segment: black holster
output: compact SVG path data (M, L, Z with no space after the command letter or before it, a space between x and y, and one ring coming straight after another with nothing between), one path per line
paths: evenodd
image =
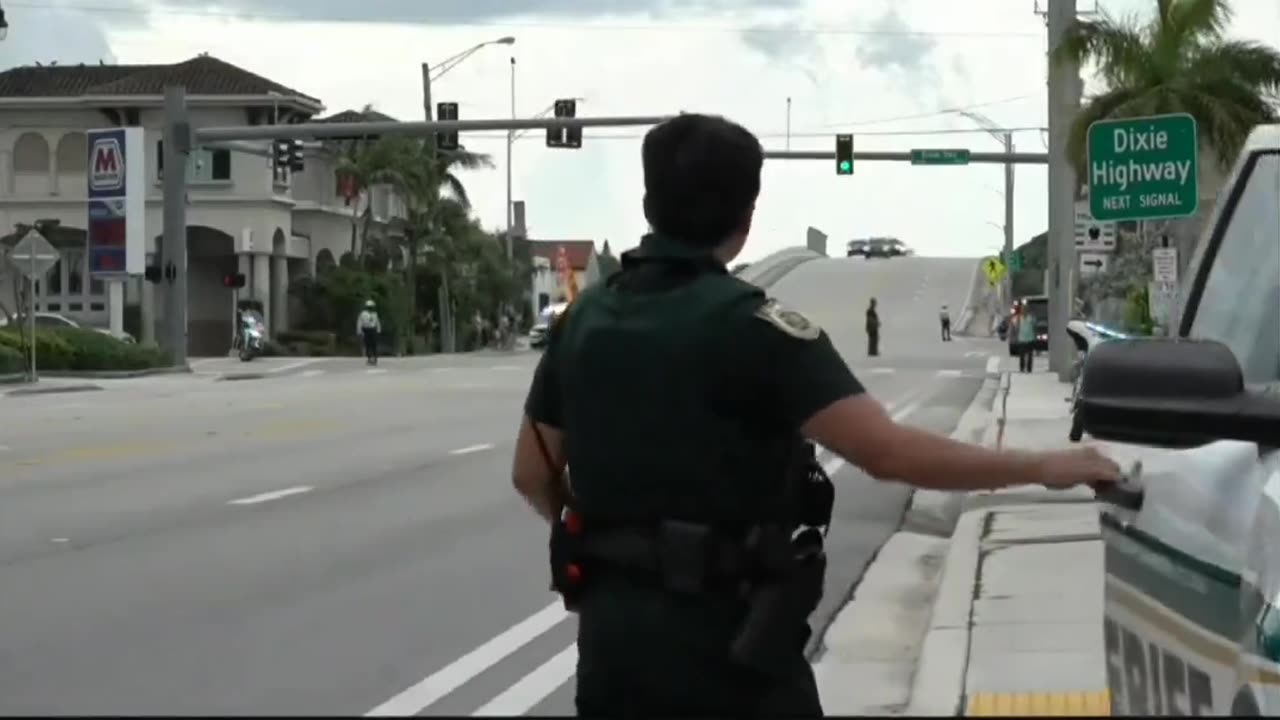
M731 657L736 664L773 677L783 671L785 663L794 658L796 652L802 652L809 635L807 620L822 598L825 580L826 560L821 534L815 529L804 529L794 540L785 537L780 529L764 531L759 537L760 558L774 567L761 568L766 579L752 586L747 598L748 608L744 622L731 647Z

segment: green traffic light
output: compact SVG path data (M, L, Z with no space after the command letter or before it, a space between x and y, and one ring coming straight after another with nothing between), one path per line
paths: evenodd
M846 160L839 162L838 169L841 174L851 174L852 170L852 163Z

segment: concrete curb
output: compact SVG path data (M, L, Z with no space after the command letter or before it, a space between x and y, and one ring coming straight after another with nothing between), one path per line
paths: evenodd
M232 381L251 380L264 379L270 376L268 373L258 372L244 372L242 373L233 373L223 374L216 377L214 381Z
M25 373L15 373L13 374L0 375L0 385L19 384L26 382L27 377Z
M41 371L41 375L48 377L65 378L104 379L126 379L162 375L192 373L190 366L177 366L136 370L110 371Z
M95 391L99 391L104 389L99 385L87 384L56 386L42 387L37 386L17 389L8 391L4 394L10 396L19 396L36 395Z
M911 716L955 716L961 714L961 705L965 692L965 678L968 666L972 608L980 561L980 543L990 511L984 508L966 512L960 516L945 559L942 577L912 683L911 699L904 714Z

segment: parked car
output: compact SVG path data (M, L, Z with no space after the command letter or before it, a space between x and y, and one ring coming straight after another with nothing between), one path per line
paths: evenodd
M74 320L58 313L44 312L37 311L34 315L35 324L37 328L49 328L66 327L79 328L86 327ZM85 329L91 329L115 337L124 342L132 343L136 342L135 338L127 332L116 334L109 329L96 327L88 327ZM16 324L26 327L28 322L25 315L18 315L13 317ZM7 327L10 321L5 317L0 317L0 327Z
M1201 241L1185 272L1186 294L1170 338L1123 339L1102 343L1089 351L1081 380L1079 408L1084 429L1123 465L1141 461L1141 476L1099 498L1106 573L1104 635L1113 715L1199 715L1266 716L1280 714L1280 450L1280 244L1280 124L1254 128L1223 187Z
M847 246L847 257L861 256L865 256L867 251L868 241L864 240L851 240Z
M529 335L531 348L544 348L549 338L549 331L552 324L568 308L568 303L563 302L549 305L540 313L537 320L531 329Z

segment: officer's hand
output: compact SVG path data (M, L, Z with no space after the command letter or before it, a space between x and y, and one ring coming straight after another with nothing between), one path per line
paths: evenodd
M1052 488L1067 488L1085 484L1116 483L1122 479L1123 473L1119 465L1093 447L1086 446L1068 449L1040 453L1040 484Z

